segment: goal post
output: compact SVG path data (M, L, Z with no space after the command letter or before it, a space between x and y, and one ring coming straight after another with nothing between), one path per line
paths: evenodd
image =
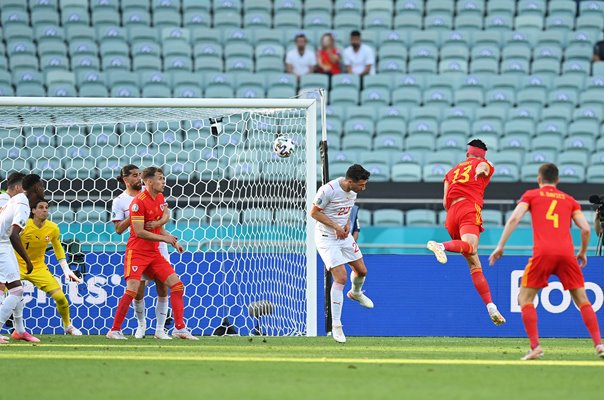
M185 317L194 334L212 334L227 318L230 326L240 334L293 335L317 336L317 263L313 224L309 212L316 191L317 171L317 101L313 99L179 99L131 98L52 98L0 97L0 177L3 181L11 171L36 172L47 182L47 197L51 204L49 219L59 224L72 267L84 272L84 285L61 283L70 302L74 324L88 334L101 334L107 329L124 287L122 256L127 237L115 234L109 213L111 202L122 190L114 179L122 165L134 164L142 168L153 165L163 167L168 182L166 195L172 214L167 230L176 234L187 249L183 256L171 251L171 261L185 284ZM36 333L63 333L52 300L27 284L26 324ZM287 136L296 144L292 156L281 158L273 150L273 141L280 136ZM148 330L154 327L155 293L146 296ZM58 271L51 251L47 257L51 271ZM136 322L130 313L125 331L132 329Z

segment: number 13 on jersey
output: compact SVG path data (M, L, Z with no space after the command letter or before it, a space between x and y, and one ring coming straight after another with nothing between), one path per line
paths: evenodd
M461 168L457 168L454 172L454 176L451 183L453 184L456 183L465 183L469 181L470 177L469 173L472 168L472 165L467 165L463 170L463 172Z

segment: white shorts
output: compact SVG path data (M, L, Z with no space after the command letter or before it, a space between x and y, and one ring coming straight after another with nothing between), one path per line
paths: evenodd
M162 242L159 246L159 250L162 256L169 262L170 262L170 257L168 249L167 244ZM154 281L153 279L149 279L149 278L144 272L142 275L142 279L140 280L149 281Z
M362 258L362 254L357 244L352 236L350 235L345 239L338 239L334 237L323 237L324 234L317 230L316 235L316 243L317 249L324 263L327 270L337 267Z
M15 255L12 245L8 244L8 246L4 244L0 244L0 283L9 283L20 280L20 272L18 262Z

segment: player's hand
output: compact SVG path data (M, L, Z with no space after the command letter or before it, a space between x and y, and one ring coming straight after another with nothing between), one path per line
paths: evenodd
M163 241L175 247L177 243L177 239L175 236L171 235L165 235L163 236L164 240Z
M32 263L30 262L26 262L26 273L27 275L31 274L32 270L33 272L34 267Z
M503 248L502 248L498 246L491 254L489 257L489 265L492 266L494 265L496 261L500 259L503 255L504 251Z
M75 275L73 271L70 271L69 273L65 275L65 279L69 282L73 282L80 283L83 281Z
M160 221L147 221L149 222L145 222L144 226L145 230L149 230L150 231L155 229L161 226L162 225L158 222Z
M577 254L577 259L580 267L583 268L587 265L587 258L586 253L581 253Z
M347 234L350 233L350 219L346 225L345 224L344 230Z
M180 254L184 253L185 249L184 248L179 242L175 243L174 247L179 254Z
M342 228L340 227L338 227L335 231L336 237L339 239L345 239L347 238L349 233Z

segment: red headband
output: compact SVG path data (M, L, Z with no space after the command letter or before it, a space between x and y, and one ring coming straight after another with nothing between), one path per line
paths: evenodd
M484 158L486 158L486 150L473 146L469 145L467 151L467 155L473 155L477 157Z

